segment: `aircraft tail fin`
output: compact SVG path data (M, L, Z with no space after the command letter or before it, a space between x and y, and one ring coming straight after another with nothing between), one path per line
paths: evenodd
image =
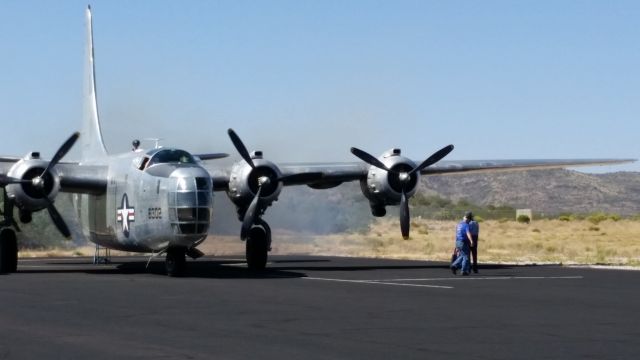
M95 73L92 20L91 8L89 5L86 10L86 45L84 82L83 97L83 124L80 138L81 152L81 162L100 162L107 157L107 151L103 141L98 112Z

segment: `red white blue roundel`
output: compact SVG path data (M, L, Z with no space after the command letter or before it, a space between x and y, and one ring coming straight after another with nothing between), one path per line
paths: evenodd
M128 202L128 198L126 193L124 193L122 199L121 203L121 207L117 209L116 216L117 222L122 224L122 231L125 237L129 237L130 223L135 221L135 208L129 206Z

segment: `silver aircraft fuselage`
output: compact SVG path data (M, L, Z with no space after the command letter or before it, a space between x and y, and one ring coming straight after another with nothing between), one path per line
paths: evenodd
M206 238L211 220L213 198L211 178L206 170L188 153L182 150L160 148L147 151L135 151L108 157L107 191L102 195L74 194L74 205L78 213L84 235L96 244L113 249L136 252L156 252L164 250L170 246L190 248L196 246Z

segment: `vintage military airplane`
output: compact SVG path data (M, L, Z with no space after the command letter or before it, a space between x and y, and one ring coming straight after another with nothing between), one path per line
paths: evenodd
M399 205L401 235L409 237L409 199L415 194L421 175L540 168L554 168L584 165L612 164L634 161L629 159L509 160L463 161L452 162L439 161L453 150L453 145L445 146L419 164L401 155L400 149L392 149L377 158L357 148L351 148L351 152L363 162L347 163L277 165L265 159L260 151L249 152L236 133L229 128L228 135L242 159L229 167L208 171L203 166L202 161L221 158L228 154L193 154L181 149L156 147L146 151L139 149L121 154L108 154L102 139L96 92L91 7L86 10L87 35L84 98L85 113L82 130L71 135L49 161L42 159L38 152L31 152L23 157L0 157L0 183L5 195L0 243L0 273L17 271L17 243L15 230L20 228L13 216L16 207L21 223L29 223L33 212L47 209L53 222L64 236L70 237L71 232L54 205L58 192L73 193L73 203L81 224L83 234L94 243L110 249L166 255L166 271L173 276L182 274L186 266L186 256L197 258L203 254L196 247L206 239L212 218L213 191L225 191L235 205L241 225L240 238L246 242L246 261L250 269L265 268L271 241L270 226L261 218L265 211L278 197L285 185L306 185L315 189L328 189L349 181L360 181L362 194L368 198L373 216L385 216L387 205ZM81 159L77 162L60 161L79 139L81 148Z

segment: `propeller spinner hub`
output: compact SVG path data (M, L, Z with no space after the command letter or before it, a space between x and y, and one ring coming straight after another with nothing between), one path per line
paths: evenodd
M43 178L40 176L35 176L31 181L33 186L36 188L41 190L44 189L45 182Z
M271 179L267 176L261 176L257 179L259 186L269 185L271 183Z

